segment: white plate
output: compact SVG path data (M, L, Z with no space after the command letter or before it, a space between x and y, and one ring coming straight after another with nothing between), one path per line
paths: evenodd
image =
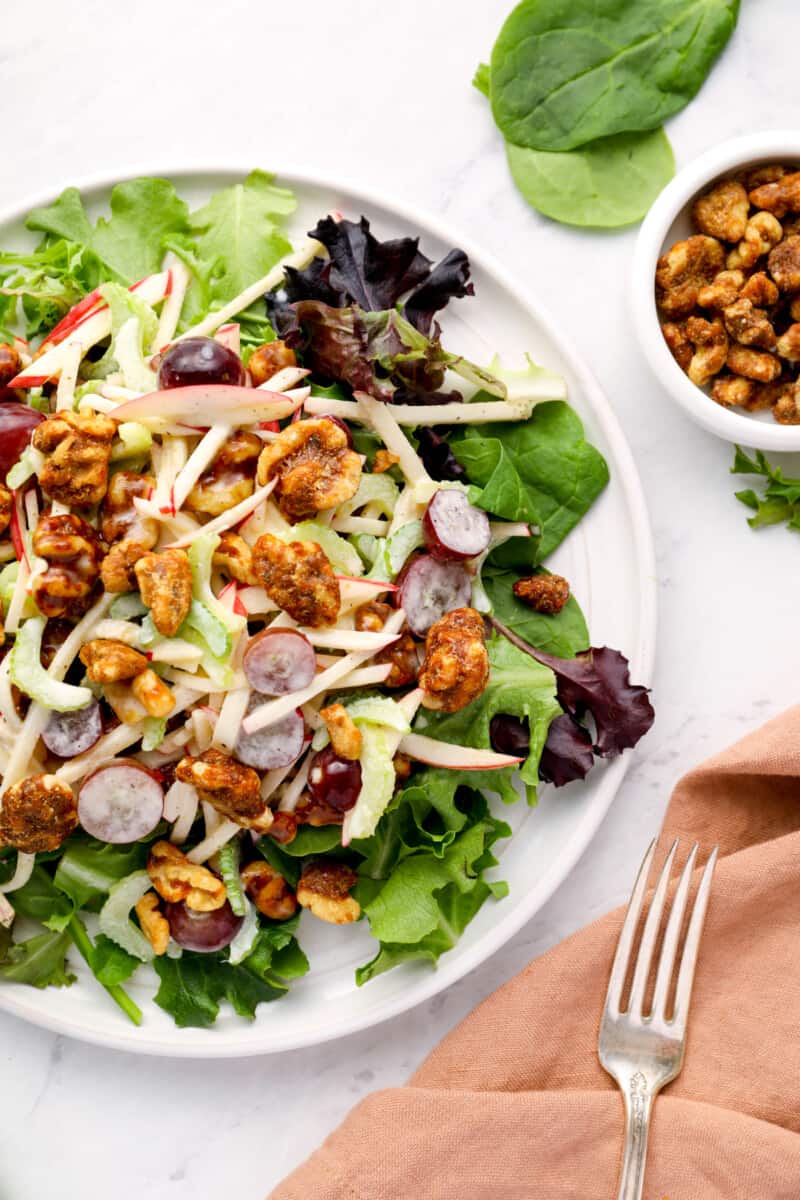
M281 1051L322 1042L366 1028L405 1011L445 989L496 951L535 914L574 867L606 814L631 759L629 754L593 771L588 782L559 790L543 788L539 807L497 805L516 832L494 848L501 862L494 874L510 883L510 894L500 902L487 901L454 949L442 957L437 971L424 964L403 965L358 989L353 970L373 956L375 946L364 924L343 929L325 925L305 914L299 937L312 962L311 973L280 1002L261 1006L253 1023L224 1010L212 1030L180 1029L151 1002L155 979L143 969L127 987L144 1012L143 1025L135 1029L115 1007L73 953L79 981L70 988L39 991L19 985L0 985L0 1008L62 1034L127 1051L174 1056L229 1057ZM338 209L353 219L365 213L378 237L420 234L422 250L434 260L456 245L470 254L476 297L452 303L443 320L445 344L482 363L498 352L514 366L527 351L536 362L564 373L571 402L586 424L587 435L607 458L612 478L607 490L549 563L568 576L588 618L593 644L617 646L629 657L635 682L650 682L655 639L655 562L643 494L629 447L600 387L540 306L500 266L461 235L432 218L369 192L287 171L278 180L294 189L300 202L292 233L310 229L327 210ZM249 166L175 169L149 166L132 174L159 174L172 179L190 203L203 202L209 192L245 175ZM0 247L30 244L22 223L26 211L53 198L40 196L0 216ZM76 181L92 206L101 209L114 179Z

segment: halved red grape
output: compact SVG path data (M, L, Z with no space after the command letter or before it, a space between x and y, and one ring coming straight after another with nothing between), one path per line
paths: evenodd
M356 804L362 786L362 775L360 763L356 760L347 760L336 755L330 744L315 755L312 761L308 778L308 790L314 800L326 804L340 812L346 812Z
M43 741L52 754L64 759L72 758L90 749L99 739L103 732L103 725L101 709L97 700L93 699L84 708L69 712L53 712L42 734Z
M246 374L240 358L231 350L214 339L205 337L193 337L179 341L164 353L160 363L158 379L160 389L167 389L206 384L227 384L237 386L245 386Z
M405 611L408 624L412 632L418 635L424 635L436 621L452 610L468 605L471 597L471 579L466 569L458 563L440 561L429 555L422 555L413 559L404 568L398 580L400 604Z
M25 404L11 400L0 404L0 482L4 482L6 474L17 461L29 442L32 430L44 419L43 414Z
M99 840L114 844L128 844L147 836L157 825L163 814L163 789L154 773L133 759L122 759L100 768L88 777L81 786L78 799L78 812L80 824L86 832Z
M204 953L215 952L229 945L241 927L244 918L234 914L227 899L221 907L213 911L201 912L188 908L184 902L165 904L165 915L170 927L171 936L178 944L187 950Z
M293 629L268 629L256 634L249 642L244 654L243 663L244 672L252 688L258 692L270 696L283 695L303 688L310 684L316 674L316 655L313 647L304 635Z
M259 770L268 770L291 765L300 755L306 743L306 732L304 719L300 710L294 710L279 721L250 734L240 732L234 751L235 757L244 764ZM266 702L270 697L254 692L250 697L247 714Z
M423 519L423 529L426 545L431 555L443 561L462 561L479 555L488 548L491 538L491 532L487 514L471 504L463 492L453 489L439 489L430 500Z

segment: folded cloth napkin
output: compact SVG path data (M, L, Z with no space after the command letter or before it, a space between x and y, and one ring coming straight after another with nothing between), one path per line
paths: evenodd
M693 994L686 1061L682 1073L655 1101L645 1192L648 1200L800 1200L800 707L796 707L687 775L675 789L665 820L663 842L680 835L685 849L696 839L705 853L718 841L722 858L716 870ZM272 1200L580 1200L616 1197L623 1129L621 1097L596 1058L598 1026L622 915L619 910L590 925L536 961L477 1008L434 1051L405 1087L379 1092L365 1099L315 1154L272 1193Z

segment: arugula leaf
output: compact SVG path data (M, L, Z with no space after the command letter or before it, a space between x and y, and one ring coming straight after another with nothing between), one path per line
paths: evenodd
M733 30L738 16L739 0L650 0L646 3L632 3L628 0L575 0L566 7L562 0L522 0L507 18L492 49L490 85L493 117L506 138L515 145L550 151L566 151L596 139L621 132L654 129L685 106L698 91Z
M544 215L559 222L584 227L620 227L640 221L674 173L674 157L670 143L662 128L654 131L619 133L566 152L533 149L506 142L507 158L513 180L527 202Z
M0 977L40 988L51 986L68 986L77 978L67 971L65 957L71 940L66 932L49 931L9 946L0 965Z
M609 480L608 468L601 454L585 440L582 424L576 413L564 401L549 401L537 405L527 422L495 423L465 429L451 443L452 451L472 482L481 488L470 497L473 503L505 519L526 521L540 528L539 561L545 559L585 514Z
M761 497L752 488L735 493L737 499L756 514L747 520L751 528L756 529L766 526L786 522L788 528L800 532L800 479L786 478L781 468L773 466L762 451L756 450L753 460L737 444L731 474L749 474L761 476L767 481Z
M71 899L56 887L51 876L42 866L37 864L26 884L14 893L14 906L18 913L38 921L51 931L61 932L67 928L75 910L75 906Z
M92 899L107 894L113 884L132 872L145 866L148 853L147 845L140 843L129 846L120 846L103 843L94 839L82 840L72 838L67 844L67 848L58 863L54 879L55 886L73 901L76 909L84 908Z

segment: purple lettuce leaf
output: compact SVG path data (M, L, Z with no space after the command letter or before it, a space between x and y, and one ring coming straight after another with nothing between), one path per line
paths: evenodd
M582 780L592 768L594 761L594 755L591 736L586 728L566 713L554 720L550 725L547 738L539 764L539 775L542 780L560 787L577 780Z

